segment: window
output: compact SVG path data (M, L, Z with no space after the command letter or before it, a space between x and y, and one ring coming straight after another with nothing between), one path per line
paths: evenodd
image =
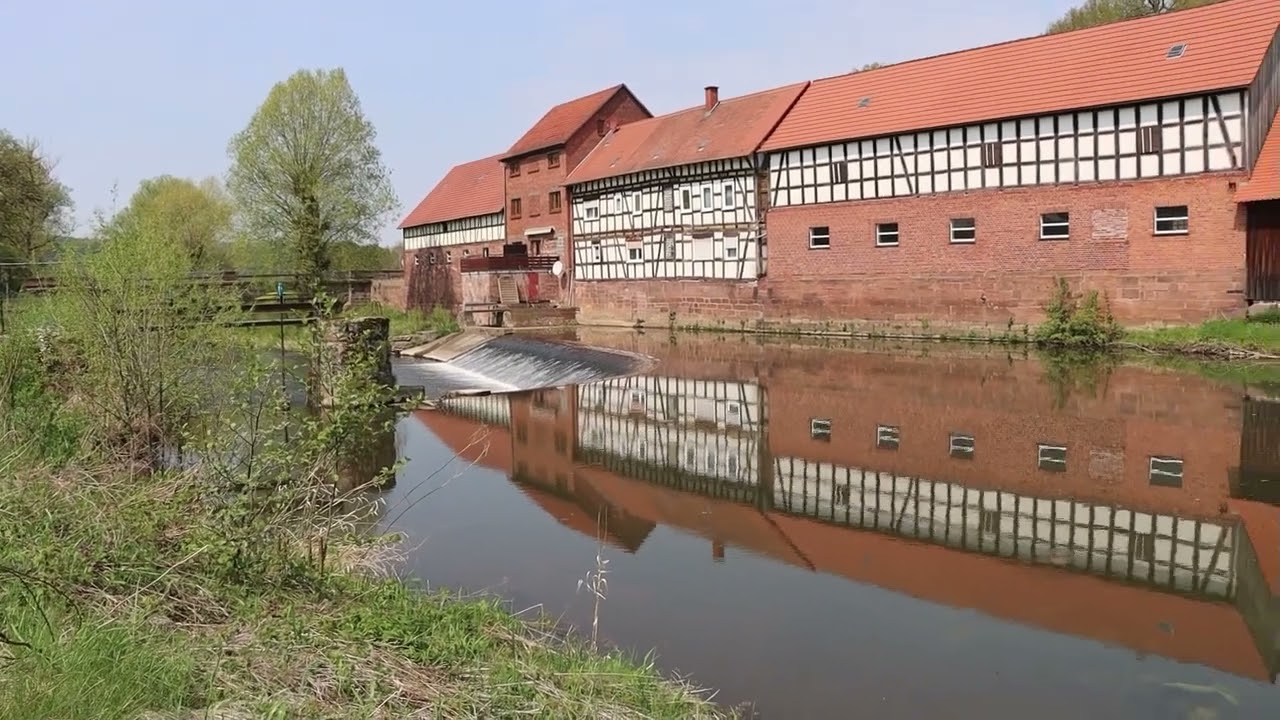
M899 428L895 426L889 426L879 425L877 429L876 446L881 449L897 450L899 448L900 440Z
M722 189L723 193L722 201L724 209L733 209L736 204L736 190L732 184L725 184Z
M1149 460L1149 484L1153 486L1182 488L1183 480L1183 460L1180 458L1160 456L1151 456Z
M954 244L974 243L976 239L976 223L974 218L953 218L950 222L950 242Z
M643 211L643 195L639 192L635 192L632 197L632 213L635 215L641 215Z
M521 217L522 208L521 199L519 198L512 198L510 202L511 214L512 218L517 218Z
M724 257L727 259L736 259L739 257L737 243L730 242L726 242L724 246Z
M1040 220L1040 240L1054 240L1069 239L1069 213L1063 212L1058 213L1046 213L1041 215Z
M830 442L831 438L832 422L830 419L811 419L811 438L819 441Z
M982 148L982 167L987 168L991 168L998 167L1003 164L1002 151L1003 145L998 142L986 142Z
M561 191L553 191L549 193L548 200L548 209L550 213L557 213L561 211Z
M1154 560L1155 552L1155 535L1152 533L1131 534L1129 542L1129 550L1133 559L1138 561L1151 562Z
M999 534L1000 528L1000 513L996 510L982 510L980 516L979 525L979 531L985 534L995 535Z
M1189 225L1189 213L1188 206L1173 206L1159 207L1155 208L1154 225L1155 234L1164 235L1187 234Z
M584 215L587 220L599 219L599 208L598 204L589 204L584 207Z
M596 127L597 135L603 137L606 133L607 129L607 125L605 119L599 117L596 122Z
M518 162L511 162L508 166L508 172L510 177L520 176L520 166Z
M559 167L560 163L560 158L559 153L555 152L547 154L547 164L549 168Z
M1146 126L1139 129L1139 154L1149 154L1160 153L1162 150L1162 141L1163 137L1162 130L1159 126Z
M643 259L643 246L637 244L628 246L628 262L641 262Z
M712 190L709 186L702 189L702 209L705 210L711 209L712 205Z
M830 166L830 172L833 184L838 184L848 183L848 165L844 162L833 162Z
M1038 457L1037 464L1039 469L1052 472L1064 472L1066 469L1066 446L1046 444L1042 443L1038 445Z
M490 257L490 249L486 247L482 249L482 256L488 258L486 257Z
M878 247L889 247L898 246L899 242L899 228L898 223L878 223L875 229L875 245Z
M688 189L684 189L681 194L682 198L682 209L686 211L692 211L691 195L691 191Z
M809 245L810 249L825 249L830 247L830 235L828 226L809 227Z
M949 453L952 458L963 459L970 459L974 458L975 442L973 435L957 433L950 433Z

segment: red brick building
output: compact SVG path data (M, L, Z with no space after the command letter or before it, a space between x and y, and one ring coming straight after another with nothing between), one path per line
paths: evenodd
M770 164L769 272L764 315L789 321L878 320L1005 324L1037 321L1055 275L1106 293L1118 318L1127 323L1200 320L1243 307L1245 299L1280 299L1280 217L1273 201L1280 193L1280 172L1260 154L1280 101L1280 4L1270 0L1230 0L1215 5L995 45L815 81L764 144Z

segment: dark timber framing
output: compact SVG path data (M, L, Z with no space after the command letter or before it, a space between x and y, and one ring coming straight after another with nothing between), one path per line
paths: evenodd
M502 241L505 237L505 221L503 212L488 214L408 227L402 231L406 250L414 250L423 248Z
M1244 166L1251 171L1256 162L1280 105L1280 30L1274 35L1258 71L1248 90L1248 111L1250 120L1244 154Z
M1246 123L1244 91L1230 91L929 130L773 152L769 154L771 207L923 195L990 188L1132 180L1244 169L1246 137L1259 122Z
M760 188L765 179L761 167L762 157L742 157L650 170L575 184L571 189L575 279L585 281L639 279L709 279L754 280L765 273L765 259L762 247L764 228Z

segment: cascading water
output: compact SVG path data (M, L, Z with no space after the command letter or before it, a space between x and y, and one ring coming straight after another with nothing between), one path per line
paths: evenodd
M506 335L497 337L459 355L448 362L397 362L395 368L398 384L422 386L428 397L436 397L452 391L471 390L506 392L572 384L581 384L629 374L641 368L648 360L643 356L623 351L598 348L516 335Z

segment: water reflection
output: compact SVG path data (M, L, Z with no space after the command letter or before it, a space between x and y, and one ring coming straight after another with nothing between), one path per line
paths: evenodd
M933 348L927 358L908 352L860 352L685 339L678 345L630 335L604 340L661 358L650 375L516 395L454 398L415 418L452 452L510 478L516 490L578 539L533 547L531 521L513 504L500 510L493 488L456 498L403 521L412 531L436 513L504 514L501 526L476 518L453 542L474 542L466 570L426 548L424 574L436 582L509 577L525 564L571 584L572 575L550 555L605 540L636 560L613 568L624 597L607 600L603 633L616 642L659 655L735 700L757 699L770 717L844 717L851 692L883 699L876 716L1034 711L1049 718L1113 712L1128 717L1166 717L1211 709L1221 717L1280 711L1275 682L1280 659L1280 527L1275 488L1280 477L1280 404L1197 378L1125 367L1094 368L1085 383L1040 360ZM707 574L685 560L699 542L716 565L742 567L742 575ZM978 612L937 626L940 637L919 636L940 615L928 605ZM545 599L545 578L529 578L504 589ZM1051 634L1008 635L1016 627L1098 642L1065 646ZM862 586L924 601L924 607L866 594ZM916 678L931 671L955 674L921 689ZM897 641L875 629L905 624ZM1149 656L1201 666L1150 665ZM477 547L502 542L499 558ZM793 567L809 575L778 574L774 567ZM823 577L853 581L834 588Z

